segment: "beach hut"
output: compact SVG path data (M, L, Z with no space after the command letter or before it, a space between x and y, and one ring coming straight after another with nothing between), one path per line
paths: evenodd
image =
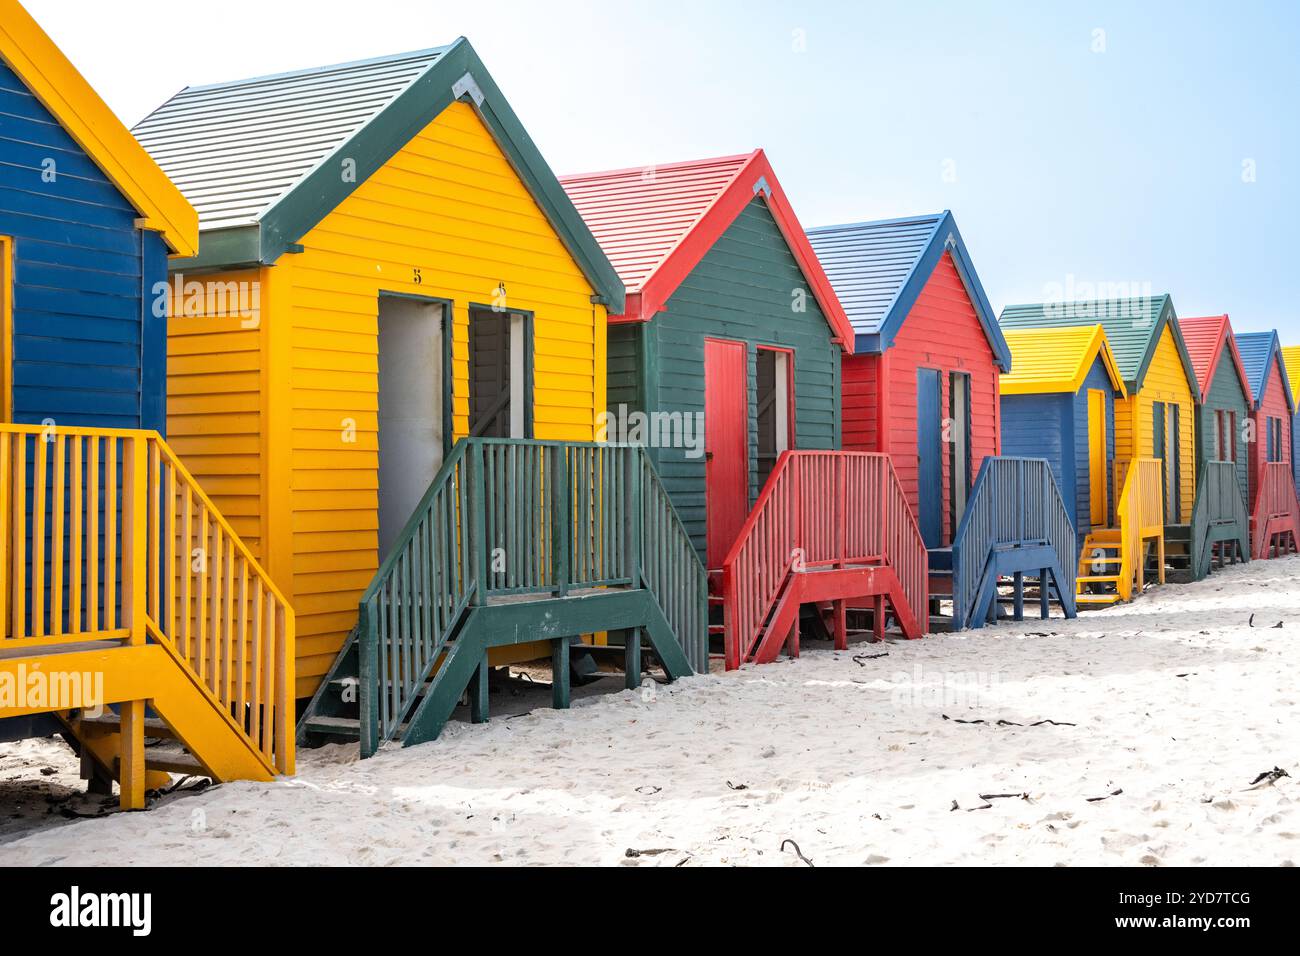
M623 284L471 45L463 37L442 48L181 90L135 127L139 139L196 205L202 235L198 256L171 264L175 295L169 324L168 426L182 456L254 546L299 613L296 695L314 697L300 726L303 741L358 738L365 755L390 738L411 744L435 736L469 689L476 719L485 718L489 668L551 655L557 706L567 706L571 638L641 625L670 677L706 666L703 573L635 448L599 448L593 444L606 393L606 313L625 311ZM221 284L241 308L214 315L212 302L186 294L190 280ZM632 642L627 679L640 680L639 648Z
M845 490L834 469L845 467L838 414L841 355L853 350L854 332L764 152L563 177L561 182L616 267L628 290L627 307L610 313L607 387L612 426L628 431L629 417L664 423L645 438L670 498L712 574L715 603L726 605L728 561L759 561L774 585L785 581L790 551L753 531L782 498L784 484L797 468L822 469L832 479L813 506L824 515L836 515ZM725 641L729 666L766 657L757 650L766 637L734 622L736 610ZM785 640L787 625L796 629L791 649L797 649L798 600L785 596L784 606L793 618L763 632ZM756 614L786 588L778 587L748 608ZM864 503L850 520L866 522L876 514ZM877 593L854 580L846 597ZM823 599L835 596L826 576L817 578ZM919 637L920 622L905 629Z
M143 808L146 789L166 783L168 770L263 780L292 769L291 710L276 686L292 676L293 613L159 434L164 430L165 296L168 256L193 256L199 243L196 212L42 29L15 0L0 0L0 313L3 319L0 448L0 523L0 683L19 692L0 695L0 741L60 733L82 757L82 775L101 793L118 783L123 808ZM192 563L191 549L217 547L209 562ZM259 615L240 631L234 618L255 605ZM242 666L257 653L259 681ZM221 586L229 574L240 584L238 596ZM173 739L145 752L147 736Z
M1295 453L1296 442L1300 435L1300 346L1282 346L1282 352L1288 380L1292 388L1292 399L1297 411L1292 418L1292 459L1293 471L1298 490L1300 488L1300 455Z
M1040 587L1044 615L1048 597L1055 589L1073 614L1075 541L1058 489L1044 460L1001 459L999 376L1010 370L1012 358L951 212L932 215L814 228L807 233L854 328L854 350L843 359L842 431L844 447L890 455L929 552L931 597L952 597L952 626L980 625L997 597L998 578L1011 574L1019 587L1026 572L1042 581L1055 576L1057 584Z
M1201 542L1192 569L1194 578L1204 577L1213 564L1249 558L1249 450L1247 425L1252 404L1251 387L1228 319L1226 315L1178 319L1202 398L1196 409L1196 447L1198 500L1193 515L1193 542Z
M1098 325L1051 329L1015 329L1004 332L1012 357L1012 371L1000 377L1003 452L1012 456L1047 458L1062 495L1081 547L1091 529L1110 527L1113 514L1113 467L1115 447L1115 400L1126 398L1126 390L1102 328Z
M1115 527L1093 530L1084 541L1094 564L1109 563L1107 573L1092 574L1079 582L1092 594L1089 603L1104 603L1098 598L1125 599L1144 584L1149 553L1154 552L1154 573L1164 582L1166 558L1187 569L1191 566L1191 522L1196 493L1195 454L1195 407L1201 395L1170 295L1099 300L1006 306L999 319L1003 329L1065 327L1102 324L1129 395L1116 403L1114 492L1116 504Z
M1251 538L1254 557L1261 558L1294 551L1300 543L1300 508L1297 504L1295 478L1292 466L1292 425L1297 408L1276 330L1262 332L1237 334L1235 338L1252 390L1251 422L1253 426L1248 449L1251 495Z

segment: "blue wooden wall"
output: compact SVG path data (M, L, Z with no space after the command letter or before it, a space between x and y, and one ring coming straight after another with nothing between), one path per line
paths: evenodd
M134 227L139 214L10 69L0 61L0 235L14 239L13 284L13 420L20 423L38 423L48 418L67 425L165 428L165 318L153 315L154 284L166 280L166 250L159 236ZM53 182L42 179L49 161L53 161Z
M1049 462L1071 519L1081 542L1091 528L1091 489L1089 476L1087 392L1092 389L1103 390L1107 398L1107 482L1113 508L1114 493L1112 465L1115 451L1114 392L1102 360L1098 357L1077 394L1004 395L1001 399L1002 429L1002 454L1009 456L1046 458Z

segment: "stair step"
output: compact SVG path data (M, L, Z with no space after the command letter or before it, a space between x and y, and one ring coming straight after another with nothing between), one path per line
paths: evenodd
M1117 583L1120 579L1120 575L1094 575L1092 576L1080 576L1076 577L1076 583Z
M360 722L358 718L316 716L308 719L305 726L308 732L350 737L359 740L360 736Z
M161 770L169 773L206 776L208 772L194 755L187 752L168 752L146 751L145 764L148 769Z
M1122 564L1122 556L1109 557L1101 556L1089 556L1084 558L1082 563L1089 564Z
M119 733L121 728L121 720L120 715L110 712L106 712L98 717L83 717L80 722L80 728L105 733ZM176 739L175 733L167 723L159 718L145 718L144 723L144 736L148 738L171 739Z
M1077 604L1087 604L1108 605L1116 603L1120 600L1119 595L1115 594L1077 594L1075 599Z

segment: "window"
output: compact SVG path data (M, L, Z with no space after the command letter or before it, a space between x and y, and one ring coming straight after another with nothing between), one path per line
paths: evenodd
M1266 424L1267 428L1266 437L1266 461L1271 462L1282 462L1282 419L1272 416L1268 416Z
M1222 462L1233 462L1237 461L1236 420L1236 412L1219 408L1215 413L1216 428L1215 435L1215 447L1214 460Z
M469 433L472 437L531 438L532 424L532 402L531 315L514 311L496 311L487 307L471 307L469 319Z
M793 372L793 352L758 346L756 353L757 480L760 488L764 485L782 452L795 446Z

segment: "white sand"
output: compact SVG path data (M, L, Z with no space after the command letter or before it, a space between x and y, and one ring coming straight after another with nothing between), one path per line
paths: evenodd
M454 723L437 742L358 761L353 747L301 753L298 778L269 784L234 783L137 813L46 826L0 846L0 864L481 864L485 863L670 865L741 864L803 865L783 840L792 839L815 864L1291 864L1300 859L1300 727L1300 557L1224 570L1202 583L1157 589L1130 605L1066 621L1039 621L835 652L808 644L801 660L696 678L658 689L650 701L631 691L584 699L568 712L543 711L478 727ZM57 761L53 742L21 745L22 759ZM1278 765L1292 774L1275 785L1248 789L1253 777ZM0 764L0 779L14 769L12 754ZM1074 726L1026 726L1046 718ZM1022 794L985 801L978 794ZM942 714L988 724L960 724Z

